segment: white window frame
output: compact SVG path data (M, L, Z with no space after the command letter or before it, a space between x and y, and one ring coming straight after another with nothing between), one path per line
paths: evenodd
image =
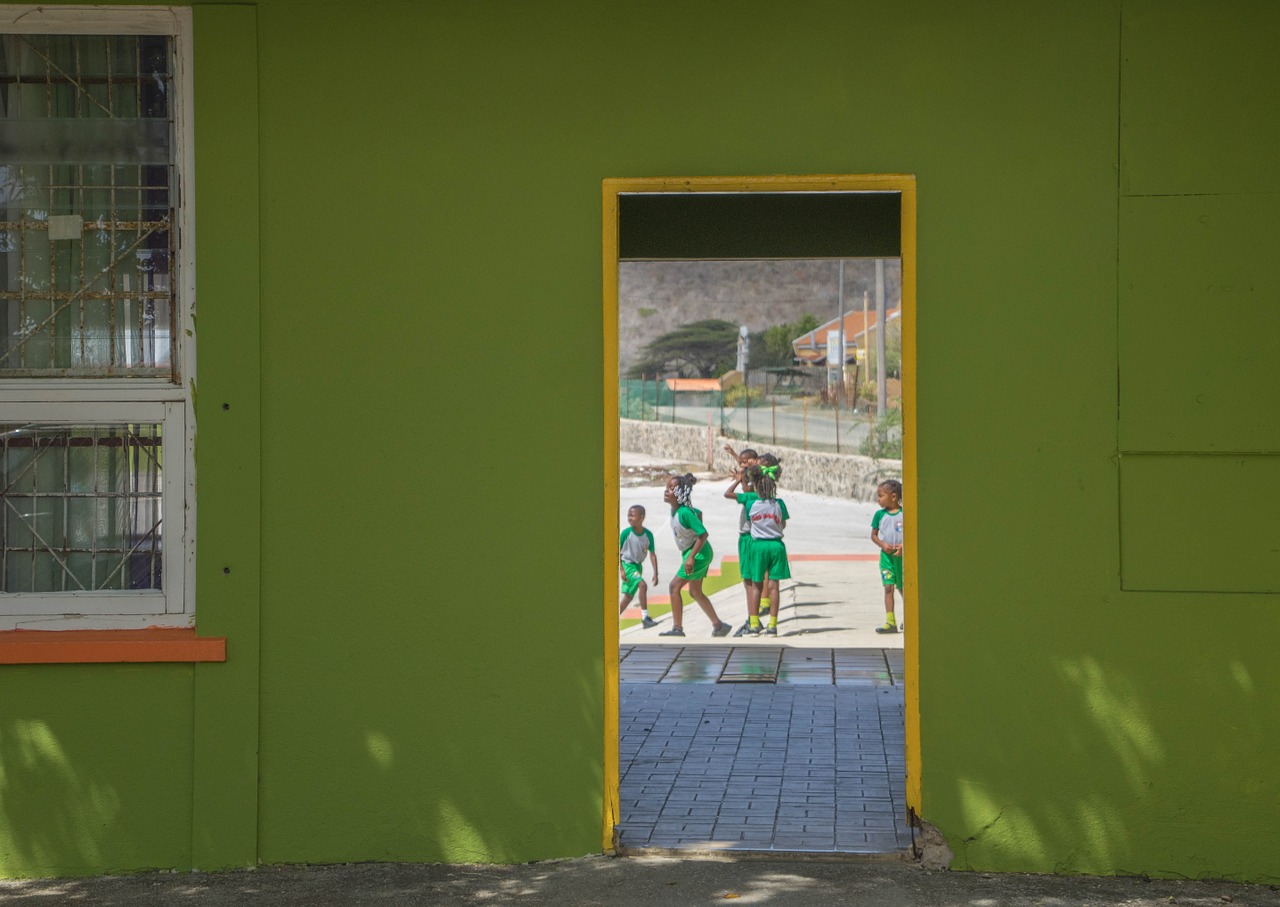
M74 614L77 618L123 616L182 615L185 597L168 589L183 590L185 583L186 558L169 558L168 551L182 551L184 522L183 489L185 485L186 458L173 456L174 466L167 457L161 472L162 531L160 541L164 571L161 590L96 590L43 593L10 593L5 598L6 609L0 619L0 628L13 629L51 620L62 621ZM131 424L157 424L161 426L161 440L185 437L185 407L179 401L163 402L150 401L129 403L66 403L58 406L56 419L49 419L50 408L48 402L0 403L0 423L19 424L38 424L42 427L116 427Z
M194 145L191 11L189 7L0 5L0 34L168 35L174 42L174 193L177 254L172 278L176 293L174 368L178 383L162 378L95 379L73 378L0 378L0 421L41 425L114 425L132 422L163 423L162 436L166 452L162 474L163 542L163 590L47 593L0 593L0 629L130 629L195 626L195 564L196 544L195 441L196 319L195 268Z

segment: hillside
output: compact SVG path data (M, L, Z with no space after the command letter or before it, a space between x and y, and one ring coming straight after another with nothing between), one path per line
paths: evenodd
M779 261L692 261L624 262L619 265L619 366L621 375L636 361L640 350L653 339L681 325L698 320L716 318L747 325L753 333L776 324L795 321L808 312L823 322L838 316L838 262L830 260L783 260ZM865 291L872 307L875 303L875 262L871 259L852 259L845 262L845 310L861 307ZM900 261L892 258L885 263L886 305L891 308L898 305L901 296Z

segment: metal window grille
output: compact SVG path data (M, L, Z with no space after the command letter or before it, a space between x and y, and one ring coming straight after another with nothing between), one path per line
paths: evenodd
M162 489L162 441L160 424L101 426L11 425L0 425L0 541L0 592L34 593L161 589Z
M160 35L13 35L0 35L0 377L162 377L177 382L175 237L173 38Z

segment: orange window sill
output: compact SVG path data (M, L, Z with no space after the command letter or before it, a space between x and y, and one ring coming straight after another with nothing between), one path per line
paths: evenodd
M226 662L226 637L197 637L195 629L154 628L142 630L66 630L60 631L26 630L0 631L0 664L113 663L194 662Z

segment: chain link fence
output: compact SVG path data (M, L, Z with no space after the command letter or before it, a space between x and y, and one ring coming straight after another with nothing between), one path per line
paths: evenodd
M817 396L762 395L754 386L750 392L673 392L663 379L623 379L619 387L619 413L622 418L674 424L710 426L726 437L741 440L744 446L783 446L825 452L862 454L880 457L901 457L901 410L890 407L884 418L877 418L873 406L864 401L851 406L828 403Z

